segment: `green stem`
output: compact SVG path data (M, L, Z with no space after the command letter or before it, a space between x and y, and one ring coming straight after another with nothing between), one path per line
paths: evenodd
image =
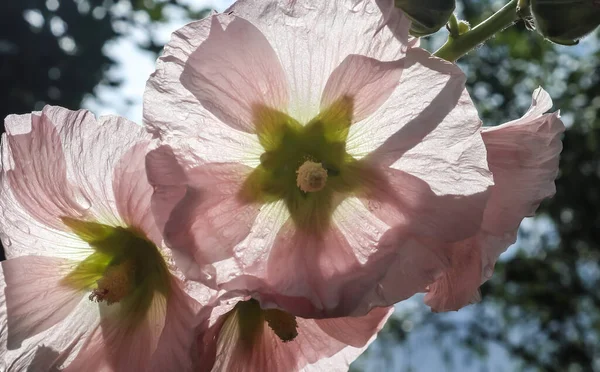
M475 48L480 44L484 42L498 32L503 30L511 25L519 18L516 11L518 0L512 0L502 8L487 19L472 29L463 34L455 37L449 34L447 42L439 49L434 53L435 56L453 62Z

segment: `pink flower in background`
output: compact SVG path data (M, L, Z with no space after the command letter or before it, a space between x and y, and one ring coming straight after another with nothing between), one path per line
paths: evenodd
M450 268L430 286L424 301L435 311L457 310L471 302L477 302L479 297L478 287L492 276L494 265L500 254L516 241L518 228L523 218L534 214L541 201L554 195L555 191L554 181L558 173L559 157L562 147L560 136L565 129L558 112L544 115L552 106L552 99L542 88L538 88L533 94L532 106L522 118L496 127L483 128L482 135L488 154L488 162L494 178L494 184L485 211L480 231L471 238L450 245L446 248L452 253Z
M148 83L144 99L144 116L146 125L164 144L149 154L147 161L150 182L155 188L152 209L177 262L188 277L218 288L260 290L251 284L258 282L275 295L268 304L307 317L362 315L374 306L386 306L421 292L450 266L454 253L446 245L466 239L479 231L492 180L488 166L477 113L464 87L465 75L454 65L431 56L423 49L413 48L408 36L409 22L402 16L380 28L381 14L373 1L279 1L260 2L240 1L226 12L188 25L174 33Z
M380 308L372 310L368 315L360 317L317 319L303 319L277 309L261 309L258 301L234 292L230 292L221 296L215 307L205 307L203 314L204 320L199 327L198 346L200 371L260 371L279 372L302 371L324 372L347 371L351 362L355 360L376 337L377 333L393 311L393 308Z
M93 371L108 370L131 371L186 371L192 368L190 354L194 333L189 329L199 305L186 292L181 281L163 256L161 237L150 211L151 188L146 179L144 160L150 136L139 126L119 117L103 117L97 120L87 111L71 111L58 107L46 106L42 112L25 115L10 115L5 122L7 132L2 137L2 186L0 200L2 241L8 260L3 261L0 352L4 370L32 370Z

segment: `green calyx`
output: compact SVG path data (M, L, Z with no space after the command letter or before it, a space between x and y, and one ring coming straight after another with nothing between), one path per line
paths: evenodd
M103 301L110 305L117 302L121 305L119 313L123 317L139 319L148 311L156 292L168 297L169 285L169 271L161 254L155 244L145 238L143 234L133 229L117 227L65 217L61 220L76 234L93 248L94 252L76 266L63 280L63 284L80 290L91 290L90 300Z
M412 22L410 32L413 36L420 37L426 36L436 32L447 23L452 15L455 8L455 0L395 0L395 6L401 9Z
M563 45L572 45L577 44L578 40L590 33L600 25L600 2L596 0L530 0L531 6L531 11L537 31L543 36L552 42Z
M248 176L239 195L247 202L267 203L281 200L285 202L296 226L301 229L309 229L314 232L325 230L335 206L332 196L334 192L346 194L353 191L359 186L353 170L357 161L345 151L347 137L352 118L352 99L343 98L326 109L304 126L286 114L264 107L257 107L254 111L258 138L265 151L260 158L261 164ZM326 182L314 192L307 192L299 184L299 168L306 163L319 164L326 172Z
M239 332L239 336L243 346L250 349L257 344L259 338L265 330L264 324L266 322L271 330L284 342L292 341L298 336L296 318L292 315L281 310L275 309L261 309L260 304L254 298L247 301L239 302L229 315L231 318L227 321L236 321Z

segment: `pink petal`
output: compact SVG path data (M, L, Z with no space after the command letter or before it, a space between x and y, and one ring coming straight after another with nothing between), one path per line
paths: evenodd
M471 302L481 283L481 275L482 271L481 262L481 244L478 238L474 237L447 247L448 251L451 253L450 260L450 268L446 270L434 283L430 285L424 301L429 306L436 312L440 312L454 310L458 310Z
M494 177L495 184L491 189L490 198L485 209L481 231L471 238L451 246L451 267L432 285L424 300L436 311L456 310L472 302L477 295L478 286L492 276L494 265L499 255L515 242L519 225L524 217L533 215L542 200L552 196L555 191L554 180L558 173L558 162L561 149L560 134L564 131L564 127L557 114L542 114L552 106L552 101L546 92L539 88L534 92L532 106L522 118L493 128L485 128L482 134L488 153L488 162Z
M162 235L157 226L151 211L151 200L153 189L149 183L147 178L145 164L145 159L149 142L144 141L133 146L119 161L114 170L113 181L113 189L119 214L124 220L127 226L139 229L150 239L157 245L160 246L162 239Z
M5 292L8 338L8 348L16 348L26 339L35 335L55 325L65 319L83 298L83 294L79 291L62 284L61 281L73 266L75 262L57 258L38 256L24 256L7 260L2 262L2 267L6 284Z
M407 52L404 70L398 86L389 99L374 113L364 120L351 126L347 144L347 151L356 158L362 158L368 155L372 162L380 166L387 166L404 171L426 182L436 195L476 195L485 191L493 184L486 160L485 149L480 132L481 124L474 106L464 86L466 78L457 66L434 57L424 50L413 48Z
M180 79L182 85L192 92L202 105L224 123L234 128L249 132L254 132L255 120L254 108L258 106L265 106L282 111L286 110L288 98L287 85L285 76L276 54L262 33L249 22L241 18L224 14L212 16L209 35L189 57Z
M479 230L485 205L490 192L483 191L476 194L436 195L427 183L408 173L391 168L376 168L376 165L367 165L363 171L365 187L365 203L372 212L389 225L400 229L410 235L421 236L425 238L450 242L467 238L473 235ZM460 215L460 219L455 218Z
M192 371L192 359L190 354L192 346L195 341L196 333L191 325L195 324L195 316L198 311L199 304L194 301L180 288L180 284L173 279L172 289L167 303L167 307L165 316L166 320L155 351L152 356L152 361L149 370L158 372L167 371Z
M264 272L245 267L246 273L262 278L265 282L264 288L277 292L275 296L260 298L263 303L271 302L296 314L308 316L339 316L348 314L363 315L369 311L372 306L381 305L384 301L364 301L369 289L374 291L379 280L384 276L389 264L385 257L394 256L397 246L394 239L390 239L391 235L386 234L388 227L365 209L357 199L346 199L338 208L332 217L335 225L320 235L314 234L296 229L291 221L280 230L268 257L268 265ZM308 306L298 299L307 299L312 306Z
M289 114L300 122L307 122L319 113L321 98L328 80L332 73L348 55L360 55L382 61L389 61L401 59L408 45L402 40L407 40L409 22L405 17L402 23L391 24L382 30L378 27L381 14L372 0L362 0L350 2L341 0L329 1L299 0L294 1L280 0L276 2L255 3L248 1L238 1L227 10L253 23L267 38L278 55L290 86Z
M552 106L552 102L548 94L543 89L539 88L534 92L532 106L523 118L492 128L485 128L482 134L488 153L488 159L495 183L484 216L482 229L485 236L485 244L483 249L484 267L491 269L497 258L516 239L516 232L523 218L534 214L541 201L554 195L555 191L554 181L558 173L559 155L562 149L560 137L565 128L557 113L542 114Z
M115 165L127 151L138 142L149 137L141 127L122 118L114 117L103 117L98 120L86 110L72 111L59 107L46 106L40 116L36 115L11 116L7 120L8 133L6 140L12 153L5 161L11 165L7 173L13 193L26 210L37 220L46 225L58 229L65 229L60 220L61 215L80 219L84 214L107 224L118 224L122 222L114 202L112 179ZM25 167L30 161L33 166Z
M262 275L268 284L275 288L282 294L289 296L306 297L313 303L316 309L325 309L326 314L332 312L338 307L341 300L340 282L352 273L359 269L360 263L356 257L352 248L339 230L335 228L330 228L321 236L312 235L306 232L297 230L290 221L280 232L271 250L268 261L268 271Z
M373 113L388 99L398 84L403 68L403 61L382 62L375 59L359 55L349 55L332 73L325 86L321 100L321 111L325 110L340 100L346 98L351 99L353 106L353 121L357 122Z
M66 165L61 140L55 126L48 115L48 111L58 110L54 108L48 108L39 116L35 114L21 115L10 115L5 122L7 133L3 139L4 145L8 145L10 153L10 158L4 161L11 165L6 175L14 196L30 215L43 224L58 229L65 229L60 219L61 215L80 219L86 211L86 207L79 204L75 194L75 189L67 179Z
M209 164L189 171L188 177L192 186L188 187L185 195L172 211L164 230L165 240L171 248L194 257L199 266L206 265L206 280L214 280L214 269L207 265L226 259L233 256L232 248L246 238L259 211L260 205L248 202L240 196L241 186L251 169L239 164Z
M211 349L216 355L213 371L271 371L275 372L294 371L346 371L351 363L358 357L375 338L377 333L393 311L393 308L380 308L374 310L366 316L354 318L337 318L317 320L311 319L296 318L298 326L298 335L294 340L284 343L275 335L265 322L259 339L247 350L239 340L239 329L236 321L218 322L214 327L218 329L218 340L216 349ZM207 330L211 334L216 335L215 330Z
M166 304L165 298L156 294L145 317L135 320L130 317L119 317L118 309L105 308L101 320L91 332L78 355L63 371L68 372L75 372L83 370L100 371L104 370L121 371L148 371L152 365L152 356L157 346L160 336L165 324Z
M170 146L163 145L149 152L146 157L146 168L148 181L154 188L154 192L151 199L151 206L155 219L155 221L160 231L164 231L165 225L173 209L180 200L185 196L187 181L187 177L182 167L178 162Z
M512 230L517 229L522 219L527 216L532 216L542 200L554 195L555 191L554 181L558 173L559 154L562 149L560 135L564 130L564 126L557 113L540 116L521 123L509 123L496 127L484 130L482 135L488 151L488 160L493 173L495 182L485 215L484 222L484 230L491 232L502 233Z

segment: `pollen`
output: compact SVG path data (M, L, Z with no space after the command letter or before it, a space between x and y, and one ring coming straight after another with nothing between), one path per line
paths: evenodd
M104 273L101 279L97 281L97 288L93 290L89 297L89 301L104 302L108 305L111 305L120 301L132 291L135 269L133 261L129 260L119 264L109 266Z
M276 335L284 342L288 342L294 340L298 335L296 318L292 315L283 311L275 309L268 309L263 311L266 322Z
M296 172L297 174L297 185L302 191L307 192L315 192L320 190L324 188L326 183L328 174L326 169L324 169L321 163L318 163L307 160L300 166Z

